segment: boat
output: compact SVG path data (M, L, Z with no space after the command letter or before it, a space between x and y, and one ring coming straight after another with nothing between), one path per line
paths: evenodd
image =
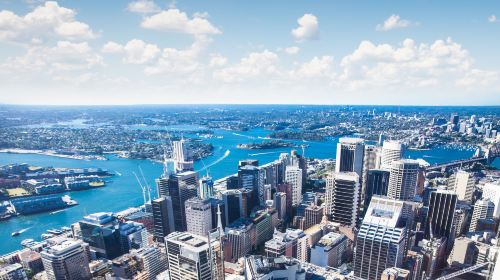
M55 235L59 235L63 233L61 230L55 229L51 229L47 230L47 233Z
M11 234L12 237L19 236L20 234L20 232L16 231Z
M45 234L41 234L41 238L44 240L54 237L54 235L49 233L43 233Z

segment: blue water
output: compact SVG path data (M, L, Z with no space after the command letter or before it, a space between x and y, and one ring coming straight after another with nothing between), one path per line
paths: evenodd
M0 255L20 248L20 242L27 238L39 239L41 234L51 228L59 228L78 221L86 214L102 211L117 211L141 204L143 199L141 190L132 172L139 172L140 165L148 182L154 188L154 181L162 172L161 164L145 160L131 160L110 156L108 161L86 161L31 154L10 154L0 153L0 165L12 163L26 163L39 166L68 167L101 167L115 172L122 175L113 177L106 187L97 189L70 193L71 197L80 203L78 205L53 214L45 213L33 215L16 217L6 221L0 222L0 240L4 241L0 246ZM216 179L230 175L237 171L237 164L239 160L250 158L259 160L260 165L276 160L281 152L290 152L291 148L285 148L266 150L247 150L237 149L235 145L243 143L261 142L269 132L262 129L255 129L244 132L239 132L224 130L215 130L215 135L224 137L222 139L212 138L203 140L214 145L213 155L195 163L195 169L201 170L207 165L211 176ZM439 147L425 151L407 151L406 156L413 158L423 158L431 164L470 157L474 152L470 150L450 149ZM338 138L333 138L324 142L304 141L294 141L295 143L310 145L305 151L306 157L323 158L334 158ZM11 237L11 232L25 230L19 237Z

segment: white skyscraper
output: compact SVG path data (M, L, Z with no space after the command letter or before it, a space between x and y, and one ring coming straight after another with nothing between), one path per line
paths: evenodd
M457 195L459 200L469 202L472 200L475 184L475 180L473 174L462 170L460 170L450 176L448 183L448 189L454 191Z
M292 205L297 205L301 202L302 198L302 170L299 168L295 166L289 166L286 168L285 177L285 182L292 185Z
M386 169L390 169L393 161L400 160L403 156L404 150L404 146L401 142L397 141L384 141L382 148L381 167L381 168Z
M208 200L203 200L197 197L195 197L186 201L185 206L186 217L187 231L194 234L202 236L206 236L212 228L212 220L211 205Z
M469 230L469 232L474 232L477 228L477 224L479 219L486 219L493 218L494 211L495 205L490 201L486 199L482 199L477 201L474 205L474 208L471 220Z
M486 183L483 187L483 191L482 198L490 200L495 205L494 212L493 214L495 218L500 218L500 184Z
M394 199L405 200L413 200L415 194L415 190L417 183L417 178L419 170L419 165L418 161L414 160L406 159L401 160L393 161L391 165L389 181L388 192L387 196Z
M67 239L60 243L50 247L41 253L43 265L47 274L47 279L51 280L68 279L82 280L91 279L91 277L87 255L82 245L82 241L71 240Z
M175 168L177 172L179 172L193 170L193 163L191 154L185 144L186 140L182 139L181 140L172 142L173 148L173 159L175 162Z
M342 172L356 172L361 180L362 177L364 150L364 140L360 138L340 138L337 145L336 158L336 168L335 170L337 173Z
M333 221L349 226L355 226L358 214L360 189L359 178L358 174L354 172L343 172L339 173L333 173L328 176L326 180L325 208L325 212Z
M134 252L141 261L142 265L142 271L145 272L149 280L155 280L156 276L167 269L167 258L165 254L161 252L161 250L157 247L146 247L141 249Z
M373 197L367 211L355 240L354 259L354 276L369 280L379 280L384 270L389 267L401 267L405 252L405 248L407 240L407 230L406 226L407 218L404 214L407 208L405 202L382 197Z

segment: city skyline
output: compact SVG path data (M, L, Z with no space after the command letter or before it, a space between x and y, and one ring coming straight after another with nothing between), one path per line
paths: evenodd
M104 3L93 1L6 1L0 1L0 74L1 88L0 104L61 105L202 104L293 104L494 105L499 104L500 78L499 59L497 55L500 6L496 1L486 1L477 6L467 2L374 3L363 1L353 2L307 3L294 2L252 3L221 1L199 3L192 1L116 1Z

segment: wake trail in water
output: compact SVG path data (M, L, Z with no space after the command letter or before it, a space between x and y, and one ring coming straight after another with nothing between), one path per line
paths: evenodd
M256 139L256 137L245 135L237 133L231 133L234 135L244 137L250 139Z
M19 233L23 233L27 231L33 227L29 227L27 228L26 228L19 230Z
M198 170L198 171L202 171L210 167L215 165L223 160L229 156L230 152L230 150L229 149L225 151L224 155L219 158L211 163Z
M253 156L262 155L271 154L282 153L280 152L275 151L273 152L267 152L257 153L249 154L249 156Z

